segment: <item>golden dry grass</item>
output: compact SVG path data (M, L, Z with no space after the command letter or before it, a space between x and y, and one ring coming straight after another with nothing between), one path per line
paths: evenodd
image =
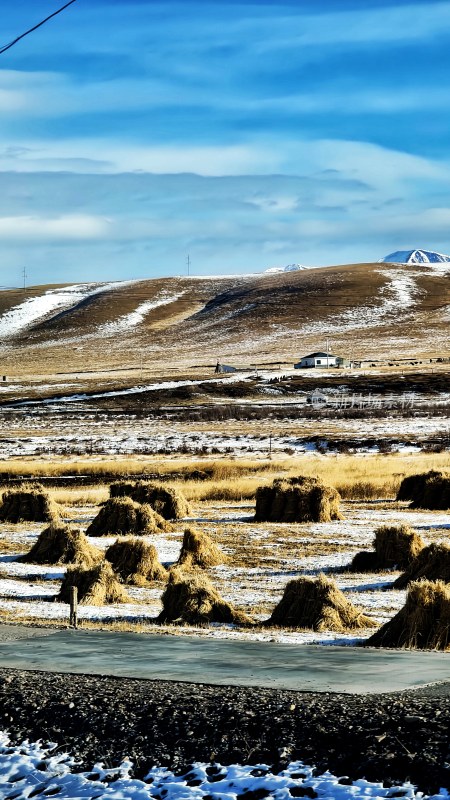
M450 644L450 585L441 581L418 580L411 583L409 587L405 605L398 613L367 640L366 646L383 647L448 650Z
M271 485L274 478L282 476L287 478L300 474L310 477L318 476L324 483L335 486L344 499L395 498L403 477L421 472L450 469L450 453L424 453L403 455L399 453L386 455L308 455L270 460L261 458L235 460L228 457L200 460L178 458L143 457L108 459L72 459L56 458L51 460L37 459L13 459L2 461L2 472L26 478L44 476L87 475L100 482L100 486L56 489L49 490L56 501L69 505L83 504L85 498L91 498L97 503L107 500L107 488L101 484L101 477L106 474L118 478L157 474L163 478L175 473L181 476L179 480L168 480L167 485L179 488L188 500L241 500L253 498L259 485ZM203 473L204 480L193 479L188 476Z
M163 623L172 622L176 623L183 622L194 624L207 624L211 622L225 622L239 624L251 624L251 620L245 613L236 609L222 598L205 573L184 573L181 568L175 568L170 571L168 583L162 597L163 609L157 620Z
M184 532L183 540L181 549L177 564L185 568L200 567L208 567L215 566L226 563L227 559L209 535L202 531L189 526Z
M303 577L289 581L285 588L283 596L275 608L266 624L270 626L283 626L320 631L333 631L342 633L346 630L351 629L373 627L377 624L350 603L335 582L321 573L316 579Z
M67 525L58 523L49 526L41 533L32 548L26 555L22 556L20 560L26 563L43 564L76 564L85 568L90 568L101 560L102 554L100 550L92 545L84 533Z
M98 606L113 603L125 603L130 602L130 598L114 572L111 564L107 561L103 561L88 570L78 566L69 567L63 579L58 597L58 601L69 603L70 599L70 589L75 586L78 590L78 601L80 605L93 605Z
M105 555L105 559L110 562L114 570L124 583L142 587L148 586L155 581L163 581L167 576L167 572L159 561L157 551L155 547L136 537L125 537L118 540L107 548Z

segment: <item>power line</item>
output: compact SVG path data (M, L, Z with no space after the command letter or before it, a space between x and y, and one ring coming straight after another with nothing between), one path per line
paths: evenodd
M17 37L12 41L6 45L0 48L0 54L4 53L11 48L22 39L26 36L33 32L43 25L48 21L60 13L77 0L70 0L66 4L48 16L40 22Z

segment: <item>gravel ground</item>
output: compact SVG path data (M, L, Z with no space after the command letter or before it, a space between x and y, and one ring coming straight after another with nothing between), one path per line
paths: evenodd
M192 762L214 760L224 764L265 762L277 769L298 758L322 770L329 769L337 775L396 783L409 779L427 794L450 786L450 745L449 741L450 683L397 694L370 696L309 693L238 687L222 687L181 683L0 669L0 726L19 742L26 738L52 741L76 755L82 769L90 769L98 759L111 768L128 756L135 764L135 775L140 778L154 765L168 766L178 772L187 770Z

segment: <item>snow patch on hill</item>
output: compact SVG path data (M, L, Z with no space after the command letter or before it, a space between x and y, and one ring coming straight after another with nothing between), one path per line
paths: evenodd
M142 303L133 311L120 317L113 322L107 323L103 325L99 328L99 333L106 336L124 332L135 327L143 322L147 314L159 307L171 304L179 299L185 292L170 295L164 294L160 298L146 301Z
M384 269L379 272L388 279L386 284L380 291L378 304L350 308L330 319L305 325L301 328L302 334L344 333L349 331L366 328L375 328L384 325L392 318L412 310L416 304L420 292L415 280L416 274L411 272Z
M83 300L103 292L121 288L134 282L134 281L85 284L77 284L47 291L42 295L25 300L0 316L0 337L4 339L13 337L30 328L34 325L50 318L56 313L62 312L74 307Z

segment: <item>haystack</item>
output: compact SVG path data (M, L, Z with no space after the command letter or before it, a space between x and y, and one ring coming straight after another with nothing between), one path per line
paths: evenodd
M142 481L138 481L133 483L122 481L114 483L110 487L110 497L121 497L128 496L136 502L149 504L163 517L168 520L185 518L190 512L190 507L183 494L177 489L165 486L161 484Z
M131 602L130 598L114 572L111 564L106 560L89 569L84 569L77 566L69 567L63 580L59 594L57 599L62 602L70 603L70 588L75 585L78 590L78 602L82 605L93 605L97 606L106 604Z
M371 552L362 551L356 554L350 566L351 571L355 572L374 571L393 568L406 569L409 565L424 548L425 544L420 535L407 525L398 526L382 526L375 531L375 538L373 544L375 551Z
M192 527L185 528L181 551L177 563L177 565L189 568L194 566L205 567L217 566L226 562L226 558L219 548L207 534Z
M265 624L269 626L274 626L311 629L317 631L328 631L343 632L348 629L372 627L376 624L355 607L346 598L335 582L320 574L316 579L304 577L292 580L286 585L282 599L274 609L270 618Z
M52 524L42 532L29 552L21 557L20 560L27 563L44 564L75 564L88 568L99 562L102 558L102 552L90 543L83 532L63 524Z
M411 507L428 509L433 510L445 510L450 508L450 474L447 472L430 470L429 472L409 476L402 481L397 496L397 500L412 500Z
M365 642L366 646L423 649L431 649L446 650L450 644L450 586L442 581L425 581L415 581L410 584L404 607L389 621L384 625Z
M255 521L288 522L326 522L343 519L339 509L340 495L333 487L326 486L317 478L299 476L288 480L276 479L270 487L258 487L256 494L256 506Z
M404 573L397 578L393 585L397 589L404 589L413 581L424 579L431 581L443 581L450 584L450 546L443 543L435 543L423 548L417 556L407 567Z
M57 520L59 516L57 504L51 499L49 495L40 484L22 484L19 488L8 490L3 493L2 501L0 505L0 521L15 523L23 521L42 522L51 522Z
M101 536L126 534L143 535L170 530L171 526L149 505L135 502L129 497L110 499L105 503L87 529L86 534L92 536Z
M146 586L151 582L165 579L168 573L159 561L156 548L152 545L147 544L144 540L133 537L126 537L118 540L106 549L105 556L106 560L110 562L114 570L120 577L124 583L140 586Z
M249 624L253 621L244 613L237 610L222 598L209 579L204 573L198 573L186 575L181 569L173 569L170 573L167 586L162 596L163 609L157 620L161 623L171 622L195 624L206 624L212 622L223 622L239 624Z

